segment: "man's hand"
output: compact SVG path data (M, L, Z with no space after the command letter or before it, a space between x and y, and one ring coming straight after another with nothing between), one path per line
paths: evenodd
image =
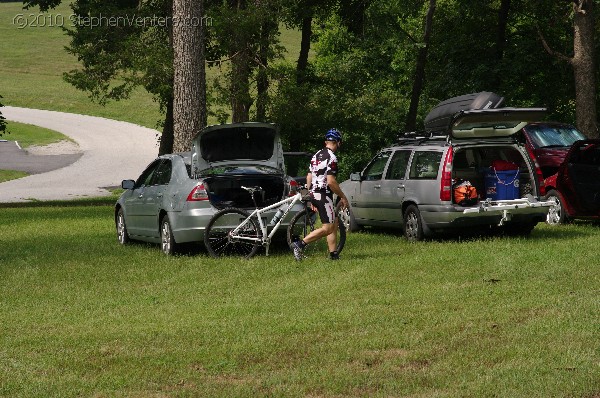
M346 197L342 197L340 201L341 206L340 206L342 210L346 210L344 209L348 208L349 204Z

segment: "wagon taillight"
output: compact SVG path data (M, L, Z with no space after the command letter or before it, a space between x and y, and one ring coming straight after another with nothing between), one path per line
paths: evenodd
M452 194L452 170L453 152L453 148L449 147L443 164L442 171L440 186L440 201L450 201Z

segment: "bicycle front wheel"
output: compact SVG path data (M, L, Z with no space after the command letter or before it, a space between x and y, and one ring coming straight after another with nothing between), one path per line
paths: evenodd
M212 257L219 258L225 256L239 256L248 259L255 255L261 243L262 233L256 221L245 211L240 209L229 208L220 211L214 215L205 229L204 242L208 252ZM249 221L233 236L233 231L245 220Z
M288 227L287 234L287 242L291 249L293 241L303 240L302 239L316 229L321 228L321 222L318 214L309 209L304 209L297 213L293 218ZM329 253L329 251L327 239L331 239L330 236L311 243L305 247L304 254L318 253ZM346 229L343 223L339 221L339 217L336 217L336 249L339 254L345 245L346 235Z

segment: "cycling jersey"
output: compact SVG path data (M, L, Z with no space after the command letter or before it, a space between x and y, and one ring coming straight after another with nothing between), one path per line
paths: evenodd
M322 223L333 223L335 219L333 200L333 195L327 183L327 175L337 176L337 159L334 153L329 148L323 148L312 157L310 166L312 185L311 189L312 203L317 209Z
M312 186L311 191L314 192L324 193L330 196L332 195L327 183L327 176L330 175L337 176L337 159L333 151L327 148L323 148L314 155L311 160L310 169L312 176Z

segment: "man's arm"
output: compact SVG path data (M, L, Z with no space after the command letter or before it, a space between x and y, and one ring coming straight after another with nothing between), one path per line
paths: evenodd
M348 207L348 203L347 199L345 195L339 186L335 177L335 176L331 175L327 175L327 183L330 190L338 196L341 200L342 205L342 209L344 209Z

